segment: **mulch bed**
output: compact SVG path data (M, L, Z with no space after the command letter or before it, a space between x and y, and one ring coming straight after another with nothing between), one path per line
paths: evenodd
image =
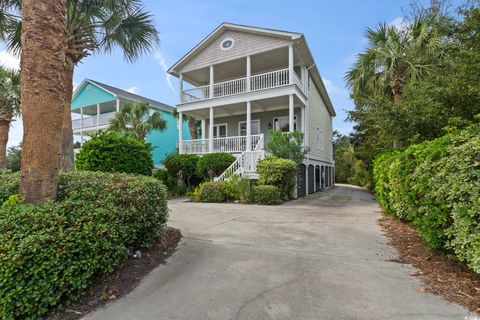
M181 238L181 234L179 230L169 227L167 227L150 249L146 252L141 252L140 258L136 258L132 257L128 259L113 273L107 276L93 278L91 289L76 302L66 307L62 312L43 319L50 320L70 320L79 319L88 313L100 307L125 295L133 290L146 275L156 267L164 262L176 249L177 245Z
M384 216L379 220L379 224L390 240L390 244L394 246L399 252L399 258L390 260L394 262L411 264L419 270L410 274L412 276L417 276L421 278L425 284L425 288L418 288L418 290L429 294L434 294L442 296L447 300L460 305L475 313L480 314L480 276L476 274L458 262L452 260L437 252L431 252L426 249L418 232L411 226L397 219L390 217Z

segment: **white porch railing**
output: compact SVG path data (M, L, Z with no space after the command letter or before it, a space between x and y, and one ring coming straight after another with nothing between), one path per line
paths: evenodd
M82 123L82 119L78 119L72 120L72 129L75 130L85 128L89 128L96 127L97 125L97 117L95 114L94 116L90 116L86 117L83 118L83 126ZM115 116L116 112L110 112L108 113L99 114L98 117L98 125L100 126L109 124L111 119Z
M213 138L213 152L241 153L247 149L247 136L232 136L234 137ZM209 147L209 139L196 139L194 140L183 140L179 143L179 148L181 151L181 153L190 154L202 154L210 152ZM263 150L263 140L264 142L263 134L256 135L251 135L251 144L252 150ZM181 142L181 149L180 147Z
M246 151L242 152L240 156L218 177L214 178L214 181L225 181L234 174L239 175L248 174L249 177L253 174L256 174L256 170L258 162L265 157L265 153L262 149L262 151Z
M234 95L244 93L248 91L247 84L248 78L246 77L236 79L213 84L213 86L207 85L194 88L183 91L182 98L182 102L185 103L199 101L214 98ZM256 91L279 87L285 86L290 84L289 77L289 68L283 69L260 74L250 76L250 91ZM294 72L293 82L303 91L303 86L302 82Z

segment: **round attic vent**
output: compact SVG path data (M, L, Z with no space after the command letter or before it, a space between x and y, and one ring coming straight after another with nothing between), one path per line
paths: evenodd
M90 84L86 86L86 90L91 90L92 88L92 86Z
M221 51L222 50L228 50L232 48L234 46L235 42L233 38L225 38L220 44Z

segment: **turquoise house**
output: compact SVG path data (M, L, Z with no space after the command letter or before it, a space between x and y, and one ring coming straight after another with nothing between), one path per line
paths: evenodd
M136 103L148 103L152 112L156 111L160 111L168 126L163 131L154 130L147 135L146 140L154 146L153 157L153 161L156 166L161 166L166 154L176 151L176 142L178 139L178 123L177 118L173 115L174 107L136 94L89 79L85 79L77 88L74 92L71 105L72 119L72 126L75 140L83 144L84 141L88 140L90 135L99 130L107 129L111 120L119 110L127 104ZM182 123L184 135L190 137L187 122Z

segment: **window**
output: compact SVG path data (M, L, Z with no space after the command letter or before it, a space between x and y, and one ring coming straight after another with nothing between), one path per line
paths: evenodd
M220 46L221 50L225 51L230 49L234 46L235 42L233 38L225 38L220 44Z
M289 117L287 116L283 116L285 117L277 117L273 118L273 129L276 131L289 132ZM297 130L297 120L295 115L294 118L294 130Z
M214 123L213 130L213 138L222 138L227 136L227 124L219 124L215 125Z
M316 127L316 132L317 146L320 151L324 151L324 132L322 128L321 130L319 126Z
M260 120L252 120L251 123L251 134L254 135L260 134ZM246 136L247 133L246 128L246 121L240 121L239 124L239 130L240 136Z

